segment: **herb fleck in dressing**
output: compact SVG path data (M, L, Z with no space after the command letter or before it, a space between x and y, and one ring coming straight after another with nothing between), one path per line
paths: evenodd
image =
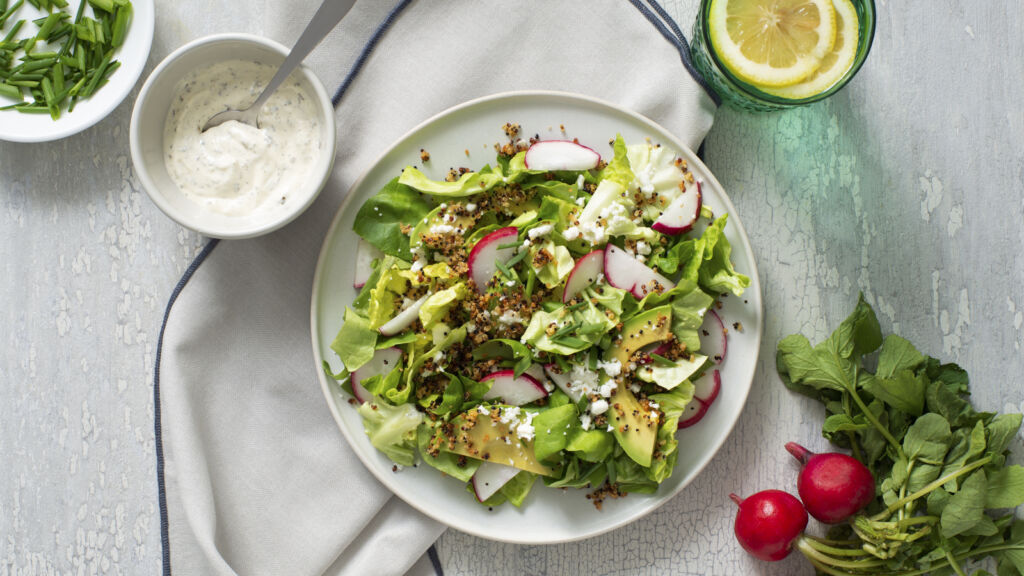
M273 214L291 202L291 191L302 187L324 144L315 100L293 76L270 97L259 116L259 129L233 120L203 132L201 128L212 116L228 108L243 109L255 101L277 69L273 66L251 61L232 60L218 63L190 72L179 84L165 124L164 137L165 164L169 175L185 197L203 207L228 216L248 217Z

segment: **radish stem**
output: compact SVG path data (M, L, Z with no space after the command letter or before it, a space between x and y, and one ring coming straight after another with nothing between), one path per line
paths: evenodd
M875 416L865 404L856 391L854 386L850 386L848 390L852 398L868 420L882 435L890 444L895 450L898 456L902 458L905 457L901 444L896 441L889 430L880 423ZM856 382L857 373L856 369L854 374Z
M821 552L835 556L868 556L867 552L860 548L839 548L817 541L813 538L805 537L805 539L810 546Z
M992 456L988 456L977 461L954 472L948 474L930 483L920 490L895 502L884 511L870 518L875 521L881 520L892 515L892 513L907 503L915 500L931 492L937 488L952 480L986 464L991 461Z
M955 559L950 551L946 551L946 557L951 567L958 576L966 576L966 574L963 570L958 561Z
M816 559L822 562L838 568L857 569L871 568L884 565L886 563L881 560L871 560L849 561L831 557L817 550L808 542L802 538L797 541L797 547L806 557Z

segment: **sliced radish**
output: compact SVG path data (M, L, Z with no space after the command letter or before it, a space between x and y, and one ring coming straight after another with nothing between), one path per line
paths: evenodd
M656 272L623 250L609 243L605 248L604 263L604 272L607 282L617 288L628 290L638 299L643 299L648 293L656 292L659 285L665 291L675 288L675 283Z
M702 195L699 181L690 186L667 207L652 225L652 229L670 235L676 235L684 233L690 230L699 217L702 205Z
M694 398L710 406L719 395L721 387L721 376L719 370L715 369L702 375L694 384L695 387Z
M471 479L476 497L479 502L484 502L493 496L503 486L519 473L520 470L511 466L489 462L483 462L477 469Z
M500 370L484 377L481 381L488 381L492 383L490 390L483 396L484 400L500 399L505 403L516 406L524 405L546 397L548 393L544 386L534 377L524 373L516 378L513 370Z
M653 361L649 356L651 354L663 355L671 349L671 345L667 342L659 342L650 344L641 348L642 352L649 355L640 361L641 364L646 364Z
M572 170L576 171L593 169L599 165L601 158L600 154L590 148L572 141L558 140L550 140L537 142L530 146L525 155L524 161L527 168L533 170Z
M713 309L709 309L705 315L699 334L701 345L701 352L709 357L716 364L720 364L724 361L727 350L727 338L724 324L720 317Z
M362 403L372 400L372 395L360 383L376 375L387 375L395 366L399 365L402 359L402 350L396 347L392 347L376 351L370 361L353 372L350 376L350 383L356 400Z
M379 332L385 336L392 336L400 333L413 324L418 317L419 310L430 294L423 296L408 307L400 312L393 318L378 328Z
M578 402L583 395L584 391L582 386L573 386L570 376L567 374L555 372L556 365L552 364L548 364L543 367L549 379L563 392L570 397L574 403Z
M505 263L512 258L516 251L516 247L497 248L501 245L515 242L518 236L518 230L514 227L506 227L494 231L481 238L472 249L468 258L468 265L471 277L474 281L478 291L482 292L486 291L487 284L498 270L497 262Z
M356 249L355 268L353 286L358 289L362 288L368 280L372 272L372 260L383 257L383 253L377 248L363 239L359 238Z
M549 379L543 366L536 364L531 364L523 373L532 377L545 388L548 393L554 388L549 381Z
M701 420L707 412L709 405L695 398L684 409L683 413L680 417L678 429L688 428Z
M568 302L575 296L587 287L595 283L604 270L604 250L595 250L585 255L578 260L567 278L566 284L562 299L563 303Z

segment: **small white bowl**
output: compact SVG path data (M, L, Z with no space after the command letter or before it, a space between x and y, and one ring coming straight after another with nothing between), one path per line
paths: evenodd
M290 208L267 216L229 216L206 209L184 196L169 175L165 166L163 137L166 119L178 84L187 73L213 63L234 59L252 60L275 66L282 63L288 52L287 48L269 39L247 34L219 34L198 39L183 46L167 57L147 79L137 98L130 125L130 150L135 171L151 200L168 216L183 226L210 237L229 239L251 238L271 232L291 222L313 202L326 183L332 170L336 147L336 132L333 106L324 86L308 67L300 67L295 73L301 75L303 88L319 102L321 137L325 145L309 172L304 186L294 191Z

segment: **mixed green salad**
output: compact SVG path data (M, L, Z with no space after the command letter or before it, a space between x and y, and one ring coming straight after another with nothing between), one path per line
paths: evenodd
M648 142L627 146L620 135L613 141L610 161L577 142L517 138L519 127L504 126L512 141L498 148L496 163L477 170L452 169L444 181L433 181L411 165L360 207L353 229L361 237L355 283L360 289L332 346L344 367L336 375L325 361L325 369L352 396L371 443L400 467L422 462L463 483L487 507L509 501L519 507L540 476L546 486L595 489L588 497L596 503L631 492L651 493L671 475L678 453L677 428L698 421L720 388L716 366L725 358L724 329L708 338L707 321L720 294L741 294L751 281L732 267L725 214L715 217L702 202L700 183L674 151Z

